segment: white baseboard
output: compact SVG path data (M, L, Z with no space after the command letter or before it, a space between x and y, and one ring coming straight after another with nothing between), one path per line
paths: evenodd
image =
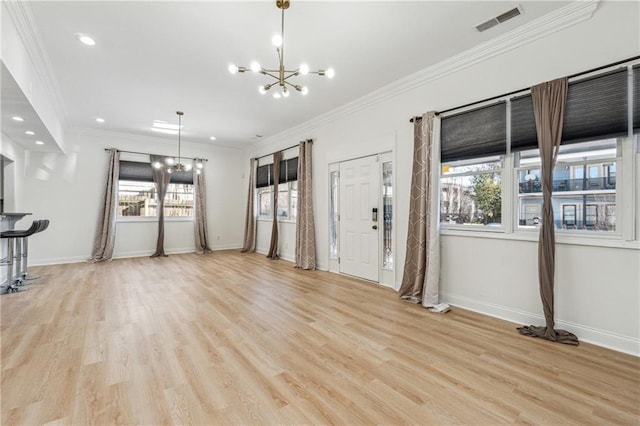
M447 292L440 292L441 300L451 305L497 318L523 325L540 325L544 324L544 316L501 305L481 301ZM640 339L621 335L607 331L565 321L559 320L555 321L557 328L566 330L576 334L581 341L636 356L640 356Z
M74 256L50 258L33 259L29 259L29 266L41 266L72 263L80 263L85 261L90 258L90 254L80 256ZM130 251L114 254L113 259L119 259L141 257L149 256L155 252L155 248L150 250L146 250ZM194 247L184 247L182 248L175 248L165 249L166 254L176 254L195 253ZM212 246L212 251L220 251L225 250L240 249L242 246L235 244L231 244L227 245Z

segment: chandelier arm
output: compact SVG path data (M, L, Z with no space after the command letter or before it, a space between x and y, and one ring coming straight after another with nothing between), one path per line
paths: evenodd
M297 72L298 71L294 72L284 77L283 81L285 81L290 78L293 77L297 76L300 74ZM291 72L289 71L284 71L287 72Z
M269 76L273 78L278 81L280 80L279 77L271 73L271 72L275 72L277 71L265 70L264 75Z

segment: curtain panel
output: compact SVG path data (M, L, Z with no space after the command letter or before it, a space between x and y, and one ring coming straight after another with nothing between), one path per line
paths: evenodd
M278 192L280 169L280 164L282 157L282 150L277 152L273 153L273 184L272 213L273 217L271 238L269 251L267 255L268 258L274 260L279 259L278 252L278 222L277 218L278 208Z
M206 194L205 172L204 167L200 170L197 166L198 159L194 159L192 170L193 176L192 176L194 188L194 221L195 245L196 253L201 254L211 252L209 241L207 225ZM199 164L205 164L203 162Z
M111 149L109 156L109 165L104 195L96 229L91 257L86 262L94 263L112 260L115 241L117 212L118 206L118 189L120 154L116 149Z
M435 112L427 112L422 118L414 120L414 157L412 171L412 180L410 194L410 205L405 264L399 295L403 300L413 303L420 303L425 307L431 307L438 304L439 294L440 253L439 224L438 218L439 206L439 164L440 160L439 145L440 118L436 117Z
M563 123L567 101L568 83L566 78L561 78L532 87L532 97L541 163L541 172L543 196L542 221L539 237L538 252L538 266L539 284L546 326L526 326L518 328L519 332L524 335L543 338L549 340L572 345L578 345L578 340L575 335L566 331L554 329L554 283L555 261L555 226L553 217L552 196L552 188L553 172L563 134Z
M158 163L163 166L157 168L152 166L153 177L158 199L157 209L158 223L158 232L156 250L150 257L165 257L167 256L164 251L164 200L171 177L166 168L166 157L162 156L150 155L151 165Z
M316 268L316 252L315 229L313 211L312 180L312 150L313 142L309 140L300 143L299 148L299 156L297 160L298 200L298 209L296 219L295 267L308 270L312 270Z
M244 236L243 246L241 252L249 252L247 253L255 252L256 248L256 228L255 199L255 191L254 187L256 183L256 160L252 158L250 161L248 189L247 201L247 205L245 217Z

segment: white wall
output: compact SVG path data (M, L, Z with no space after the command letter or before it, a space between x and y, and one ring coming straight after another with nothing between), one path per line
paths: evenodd
M314 198L319 268L328 269L328 165L336 161L393 149L395 161L396 288L400 286L406 239L413 133L409 118L430 110L442 110L508 92L638 55L640 51L638 32L639 3L635 2L601 2L591 18L543 36L538 28L532 28L516 45L510 44L509 36L456 57L460 66L446 72L448 64L440 64L411 81L373 94L343 108L255 145L247 151L245 159L266 154L309 138L314 139ZM640 258L638 249L612 248L559 244L557 253L556 316L559 326L577 333L581 339L635 354L640 354ZM443 236L441 292L444 300L460 306L525 324L542 324L542 310L538 292L536 242L478 238L468 234L463 236ZM258 248L268 246L269 230L259 223ZM286 244L291 247L295 239L287 239Z
M106 177L108 156L104 148L113 147L118 149L158 154L173 155L177 149L176 143L161 139L154 139L75 129L65 135L67 148L65 154L42 153L27 151L21 176L24 197L18 208L33 213L29 220L41 218L49 219L52 223L47 231L34 237L30 243L30 261L31 265L84 261L90 256ZM203 145L183 142L183 156L208 158L204 169L207 187L208 228L212 249L236 248L241 246L242 238L243 203L246 186L243 181L242 154L239 150L214 148ZM128 257L154 253L157 234L157 221L147 222L118 222L116 229L116 243L114 257ZM194 251L194 238L193 221L167 221L165 227L165 252L170 253Z

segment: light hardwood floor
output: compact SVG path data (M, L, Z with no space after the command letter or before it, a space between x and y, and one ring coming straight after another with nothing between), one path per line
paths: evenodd
M571 347L518 335L514 324L455 308L446 315L432 314L417 306L401 302L394 291L354 279L324 272L296 270L286 261L268 261L263 255L244 255L232 250L203 255L174 255L167 258L117 260L108 264L73 264L32 268L44 276L26 292L1 297L1 420L3 425L52 423L82 425L143 424L461 424L640 424L640 359L587 344Z

